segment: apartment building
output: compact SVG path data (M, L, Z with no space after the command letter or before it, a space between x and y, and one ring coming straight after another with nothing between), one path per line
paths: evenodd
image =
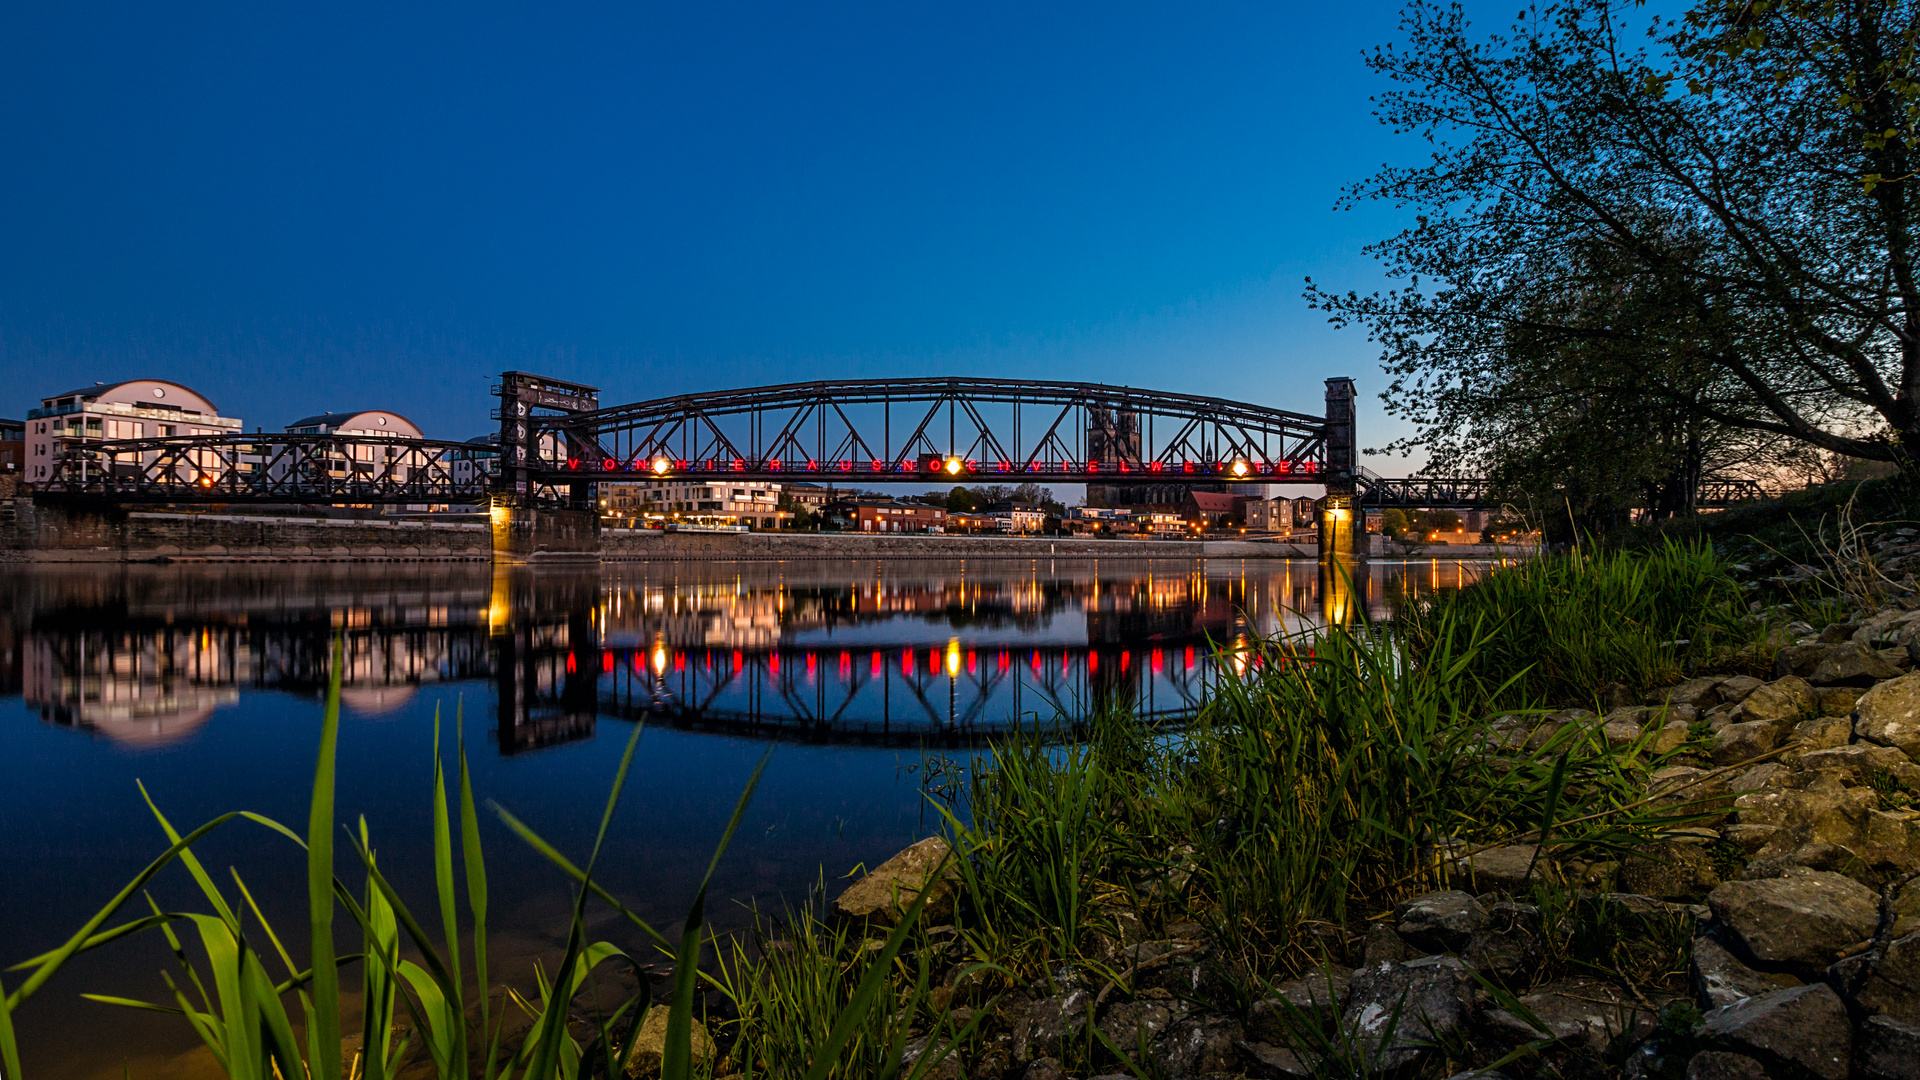
M748 525L761 528L775 528L791 514L777 509L782 487L779 483L756 481L666 481L600 483L598 498L603 515L635 519L651 514L715 520L720 523Z
M191 388L168 380L138 379L112 383L99 383L42 398L42 406L27 413L25 478L34 483L48 480L63 457L82 453L87 443L109 440L181 436L240 434L244 428L239 418L221 416L212 402Z

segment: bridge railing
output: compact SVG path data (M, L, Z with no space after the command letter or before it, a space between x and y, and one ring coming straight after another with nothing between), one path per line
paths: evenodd
M479 503L488 497L491 485L487 462L470 444L385 436L255 434L116 440L67 440L60 445L50 477L35 484L35 494L101 498L124 502L256 502L328 504L416 504Z

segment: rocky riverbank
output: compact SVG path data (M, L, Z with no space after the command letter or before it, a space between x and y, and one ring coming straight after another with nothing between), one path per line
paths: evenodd
M1572 740L1614 752L1639 793L1621 812L1655 813L1625 850L1557 843L1557 830L1480 841L1461 836L1423 848L1426 888L1337 924L1308 927L1318 965L1297 965L1293 978L1251 981L1218 932L1158 901L1185 887L1178 855L1098 899L1077 953L1011 983L982 973L980 955L954 935L956 875L933 876L943 841L925 840L848 888L836 917L880 927L928 880L940 881L920 950L936 975L926 1019L915 1023L907 1061L940 1059L925 1074L943 1080L1055 1080L1083 1077L1536 1076L1897 1078L1920 1076L1920 683L1920 592L1889 579L1884 603L1819 627L1754 603L1773 628L1755 648L1723 651L1718 663L1632 699L1612 685L1597 707L1499 716L1473 733L1483 759L1516 763ZM1878 549L1883 560L1918 553L1910 537L1890 536Z

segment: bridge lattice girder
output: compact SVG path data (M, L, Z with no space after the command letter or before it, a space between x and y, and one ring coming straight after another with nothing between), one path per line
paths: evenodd
M544 435L542 460L528 463L546 484L606 478L609 473L662 473L678 478L791 479L797 474L856 475L867 481L927 481L930 459L960 461L967 477L988 474L1055 481L1164 482L1192 476L1227 481L1317 478L1325 463L1324 418L1228 400L1089 383L957 378L916 378L809 382L680 396L533 420Z
M482 463L466 458L475 449L468 444L392 436L251 434L75 442L67 445L50 478L36 486L36 493L101 499L124 503L233 502L308 504L414 504L479 503L487 500L492 482Z

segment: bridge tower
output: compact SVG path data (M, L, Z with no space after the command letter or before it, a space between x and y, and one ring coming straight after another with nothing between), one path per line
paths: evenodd
M491 505L495 560L522 561L541 555L597 556L599 517L592 504L591 484L584 479L570 481L562 494L556 484L544 500L536 476L542 465L549 466L557 459L579 458L583 449L570 437L563 438L535 426L535 417L591 412L598 409L598 387L509 370L494 389L501 402L498 410L501 469Z
M1358 468L1355 429L1355 384L1351 378L1339 377L1326 380L1325 403L1325 454L1324 477L1326 496L1320 523L1320 550L1323 597L1350 592L1355 561L1364 550L1364 527L1358 518L1357 497Z

